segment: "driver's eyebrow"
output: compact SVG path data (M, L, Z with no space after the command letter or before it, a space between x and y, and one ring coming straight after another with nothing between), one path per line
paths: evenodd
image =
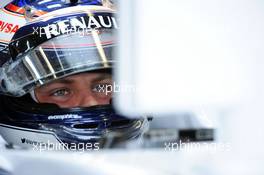
M65 79L61 79L53 81L52 83L57 83L66 84L70 84L74 82L74 80L69 78L63 78ZM47 85L49 85L48 83Z
M76 80L74 78L70 77L65 77L67 78L63 78L61 79L55 80L45 85L39 87L38 90L43 91L44 91L50 87L54 85L62 84L67 85L74 83ZM91 83L95 83L106 79L110 79L112 78L111 74L105 73L103 74L101 74L95 77L91 80Z
M40 90L44 90L49 87L55 84L71 84L75 81L73 79L69 79L65 78L63 79L59 79L51 82L45 85L39 87L38 89Z
M93 83L101 81L107 79L112 79L112 78L111 74L100 74L100 75L94 78L94 80L93 78L91 82Z

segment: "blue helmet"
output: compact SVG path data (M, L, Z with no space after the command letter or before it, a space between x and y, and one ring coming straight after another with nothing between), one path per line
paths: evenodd
M28 18L27 23L18 29L14 34L7 47L9 56L3 61L0 70L0 86L2 113L0 119L0 133L9 145L24 147L42 147L55 150L58 148L63 149L79 148L96 149L104 147L118 146L122 145L128 140L139 138L147 128L147 119L144 117L138 117L134 119L130 119L116 113L111 104L86 107L61 108L54 104L43 104L37 103L31 98L30 93L36 88L61 78L84 72L90 72L105 71L110 72L115 62L114 54L113 53L116 46L116 42L115 31L118 27L114 9L101 6L101 1L90 0L74 1L69 1L69 3L60 3L63 1L25 1L13 1L11 4L15 6L21 6L30 5L31 13L26 13ZM25 6L24 10L29 10ZM46 5L44 2L51 3Z

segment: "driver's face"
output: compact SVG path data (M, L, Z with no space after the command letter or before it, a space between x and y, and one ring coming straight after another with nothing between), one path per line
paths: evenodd
M35 95L39 103L54 103L58 105L63 108L78 107L87 107L96 105L100 105L109 104L111 99L112 95L111 93L107 93L101 88L104 87L111 86L112 84L111 74L105 73L83 73L74 75L61 79L57 80L53 82L35 89Z

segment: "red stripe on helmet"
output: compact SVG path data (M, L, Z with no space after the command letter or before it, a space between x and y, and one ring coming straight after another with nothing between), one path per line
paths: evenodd
M5 8L7 10L15 13L24 14L25 13L25 9L23 7L19 7L15 5L10 3L11 4L6 5Z

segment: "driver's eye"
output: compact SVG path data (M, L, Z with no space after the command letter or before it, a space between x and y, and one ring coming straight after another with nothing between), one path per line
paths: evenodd
M92 91L101 93L105 92L109 92L108 93L112 91L112 85L108 83L105 83L101 84L95 84L97 85L93 86Z
M51 93L51 96L59 96L57 97L61 96L64 96L70 94L70 90L68 89L60 89L58 90L57 90Z
M94 92L101 97L106 97L112 94L112 84L108 83L99 83L101 84L97 84L92 87L92 91Z
M100 93L105 92L106 86L105 84L95 84L97 85L93 86L92 91L95 92L99 92Z

